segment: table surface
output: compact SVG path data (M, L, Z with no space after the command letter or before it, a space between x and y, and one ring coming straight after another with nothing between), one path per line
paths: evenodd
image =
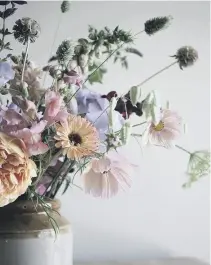
M207 263L205 263L195 259L185 258L172 258L170 259L154 260L144 261L146 260L131 262L92 262L77 263L74 265L210 265Z

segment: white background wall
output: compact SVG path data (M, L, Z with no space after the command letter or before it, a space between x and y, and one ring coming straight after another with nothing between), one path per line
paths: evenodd
M75 260L134 260L151 257L184 256L193 256L209 261L209 182L208 178L203 179L188 190L183 190L181 186L186 180L185 172L188 159L187 155L179 150L168 151L157 148L152 148L141 151L134 139L131 143L126 149L131 159L141 167L134 176L134 184L129 193L120 195L112 200L104 201L86 196L78 189L71 189L62 197L63 207L63 213L71 220L73 228L75 241L74 250ZM198 50L200 59L194 67L181 71L177 66L146 84L142 89L146 93L153 89L158 89L164 103L169 99L172 107L180 113L188 123L188 134L183 136L179 143L191 151L197 149L205 149L209 147L209 90L209 55L209 2L167 2L73 2L71 12L63 16L59 34L55 44L54 50L63 39L70 37L74 39L87 36L88 24L93 25L100 29L106 25L112 28L118 25L126 30L131 30L135 33L143 29L143 25L146 20L155 16L170 15L174 17L172 24L168 29L150 37L144 34L136 38L136 47L144 53L143 60L131 54L129 62L129 71L122 70L120 66L109 63L109 71L104 80L104 85L94 86L98 91L103 92L113 90L124 92L133 85L137 84L162 67L167 65L173 60L168 56L175 53L178 48L184 45L191 45ZM15 17L29 16L37 20L42 25L42 35L30 48L30 56L34 61L43 65L49 57L49 51L52 44L55 30L57 26L60 2L34 2L30 1L28 5L21 7ZM13 46L18 54L23 47L15 42Z

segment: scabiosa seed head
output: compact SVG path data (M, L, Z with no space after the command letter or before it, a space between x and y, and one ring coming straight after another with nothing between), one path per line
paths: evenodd
M170 21L172 18L169 16L166 16L162 17L158 17L147 20L144 25L145 27L145 31L148 35L152 35L161 30L165 28L169 25Z
M181 69L183 69L183 67L186 67L191 66L195 63L198 58L198 53L195 49L190 46L186 46L179 48L176 54L177 55L172 56L176 58Z
M64 40L59 46L56 53L57 57L59 63L68 61L73 58L74 52L74 46L72 42L73 41L68 40Z
M28 17L23 17L25 18L19 19L17 20L13 28L14 32L14 36L17 40L25 45L29 40L32 43L34 43L37 38L39 37L41 29L38 23L34 20Z
M70 7L70 1L63 1L61 5L61 9L62 13L65 13L69 11Z

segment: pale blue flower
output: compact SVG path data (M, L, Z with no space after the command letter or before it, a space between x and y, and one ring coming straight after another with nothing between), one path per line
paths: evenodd
M7 62L6 61L2 61L1 63L0 61L0 86L1 86L5 85L8 81L14 79L15 74L14 70L13 70L11 65Z
M102 98L102 96L98 93L88 90L90 89L84 88L78 90L75 96L78 104L78 114L83 114L97 112L101 111L105 109L109 106L109 102L106 98Z

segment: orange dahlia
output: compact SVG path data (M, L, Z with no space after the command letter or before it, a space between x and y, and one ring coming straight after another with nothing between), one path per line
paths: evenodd
M26 192L27 188L31 183L31 178L36 176L36 166L33 161L29 159L25 151L25 147L23 141L16 138L12 137L0 132L0 207L4 206L14 201L21 195Z
M68 159L76 160L87 156L92 155L97 151L99 144L99 138L98 133L95 127L88 121L84 118L70 114L67 119L66 123L61 122L60 124L56 124L56 136L54 137L58 142L54 145L58 148L63 148L63 155L67 155Z

